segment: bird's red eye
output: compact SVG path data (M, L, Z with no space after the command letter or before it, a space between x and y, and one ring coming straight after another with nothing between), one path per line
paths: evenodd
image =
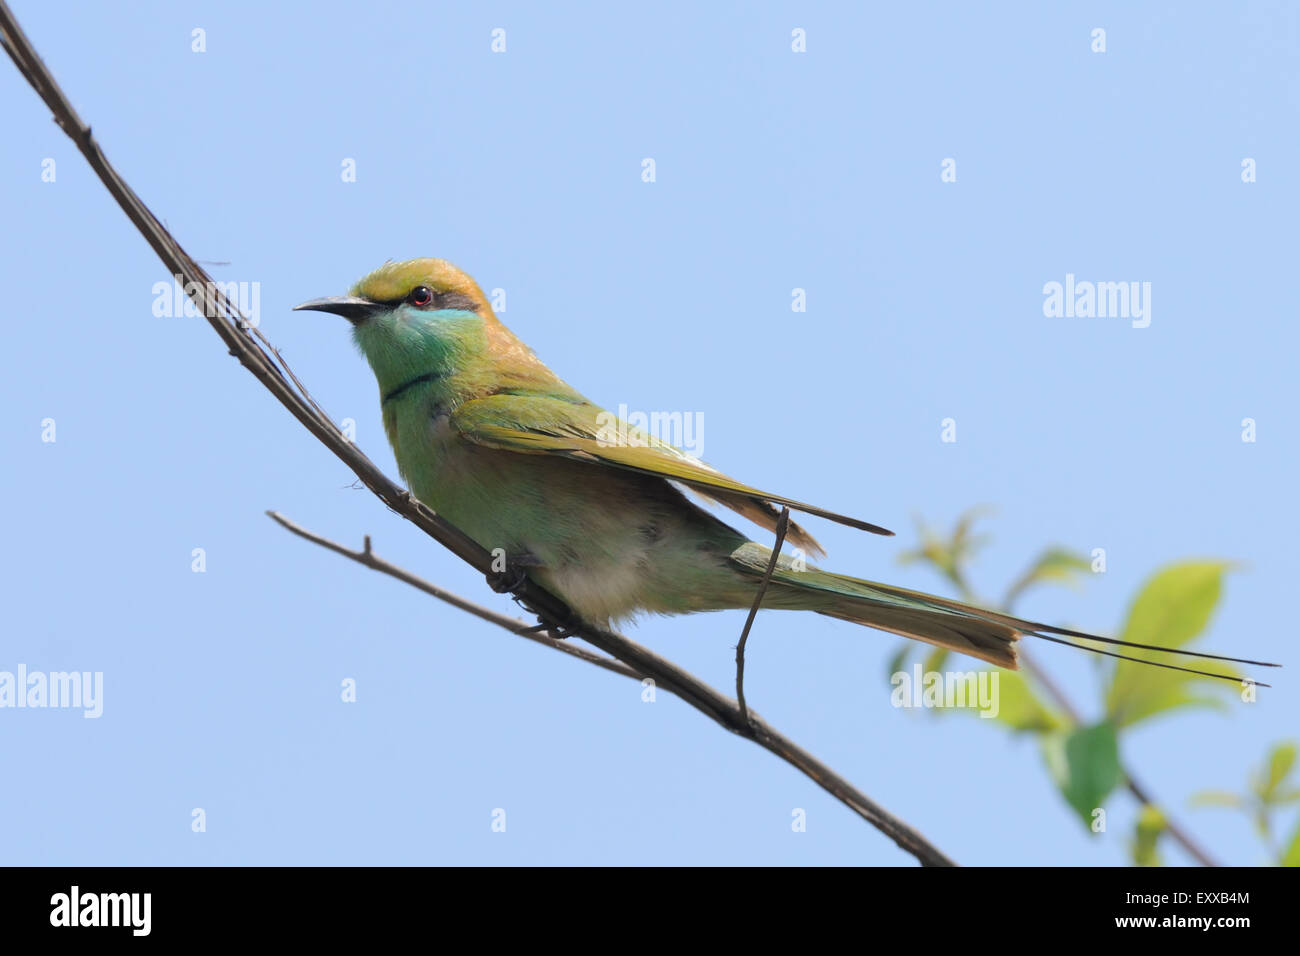
M424 306L430 304L433 299L433 292L427 287L422 286L414 288L409 297L409 301L416 306Z

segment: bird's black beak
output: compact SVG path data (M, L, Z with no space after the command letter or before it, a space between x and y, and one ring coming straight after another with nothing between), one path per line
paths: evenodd
M293 311L306 310L326 312L343 316L355 325L359 325L376 313L384 311L391 306L358 297L346 296L314 299L295 306Z

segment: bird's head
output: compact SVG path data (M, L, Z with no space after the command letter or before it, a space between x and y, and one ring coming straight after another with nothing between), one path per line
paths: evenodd
M369 362L383 391L392 388L417 376L447 373L465 365L475 357L520 344L497 320L486 297L472 278L444 259L426 258L387 263L357 282L346 295L312 300L296 306L294 310L313 310L342 315L353 324L353 338Z

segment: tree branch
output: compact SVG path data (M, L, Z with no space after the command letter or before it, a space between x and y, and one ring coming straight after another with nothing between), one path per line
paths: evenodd
M514 634L638 681L647 677L686 700L730 731L752 740L795 766L842 802L872 823L927 865L955 865L902 822L895 819L833 771L773 728L751 711L742 711L738 705L670 662L623 636L579 626L572 633L614 654L619 661L596 655L561 641L541 636L524 622L490 610L431 583L375 555L368 545L358 552L304 528L274 510L266 514L294 534L377 571L384 573ZM628 666L618 661L642 662L644 666ZM898 842L901 836L909 843Z
M291 533L372 569L400 580L450 605L526 639L570 655L621 675L637 680L644 679L642 675L616 660L589 652L566 641L553 639L521 620L501 614L437 586L374 554L367 535L363 551L355 551L306 529L275 511L269 510L266 514Z
M481 546L388 478L328 419L293 375L282 372L283 358L266 350L270 342L246 320L201 266L192 259L107 160L104 153L22 31L4 0L0 0L0 43L127 216L172 274L180 278L186 291L229 350L292 415L359 477L385 504L486 576L491 570L491 557ZM517 599L548 622L560 626L621 661L634 673L646 675L724 727L759 744L795 767L926 865L954 865L952 861L907 824L883 809L822 763L752 714L742 715L736 704L673 663L620 635L578 622L563 602L527 578L514 592Z

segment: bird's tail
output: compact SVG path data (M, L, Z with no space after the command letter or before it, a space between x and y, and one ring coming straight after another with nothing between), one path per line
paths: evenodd
M1197 658L1263 666L1279 666L1269 663L1122 641L1041 624L921 592L871 582L799 564L782 555L774 569L763 602L763 607L809 610L861 624L959 652L1005 668L1018 669L1016 643L1026 635L1112 657L1239 682L1239 675L1217 673L1135 657L1091 645L1096 644L1154 651ZM751 541L732 552L729 561L754 583L755 593L767 571L772 551ZM1068 637L1091 643L1077 643Z

